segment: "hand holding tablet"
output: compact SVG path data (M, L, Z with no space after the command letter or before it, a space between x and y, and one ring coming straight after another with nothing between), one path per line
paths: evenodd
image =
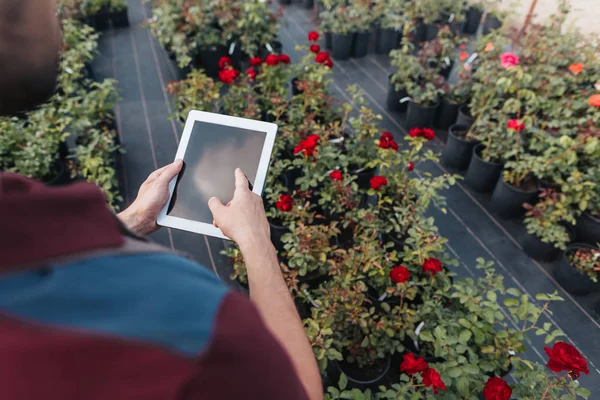
M177 178L172 180L169 185L170 200L159 215L157 222L160 225L227 239L221 230L213 225L213 216L208 206L208 200L216 197L226 204L233 200L236 185L235 170L240 167L249 179L244 179L249 194L248 183L252 186L252 192L260 196L264 185L277 129L276 124L191 110L188 116L180 144L175 158L183 160L184 166Z
M225 205L216 197L211 198L208 203L210 209L214 217L214 226L222 230L225 235L233 240L241 246L253 242L261 243L265 241L270 243L270 228L266 218L262 198L251 191L248 186L248 181L244 173L238 168L235 172L235 190L233 198L229 204Z

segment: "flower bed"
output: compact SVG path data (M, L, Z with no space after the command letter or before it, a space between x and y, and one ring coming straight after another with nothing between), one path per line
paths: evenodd
M89 66L95 55L98 36L93 29L74 19L63 19L63 31L64 49L61 57L57 91L48 102L32 112L16 117L0 119L0 170L15 172L53 184L64 184L75 178L85 179L98 185L105 193L110 204L114 205L121 200L115 170L115 154L121 149L116 141L117 135L114 125L113 110L118 100L115 81L110 79L99 82L93 80Z
M318 34L310 32L303 59L295 66L284 53L251 59L251 69L239 70L230 58L220 58L218 82L195 69L184 80L168 84L176 105L175 117L183 121L191 108L276 122L280 126L264 194L266 209L283 273L300 312L319 364L329 386L327 398L464 398L509 399L512 393L517 398L557 398L561 392L587 396L587 392L560 370L573 376L588 372L586 363L572 346L559 341L549 349L549 369L524 359L526 336L531 332L545 337L547 343L555 342L562 334L539 322L551 302L562 300L555 294L538 294L539 308L515 288L505 288L502 279L486 261L479 259L476 266L484 271L483 279L455 279L450 268L458 262L446 253L446 239L439 235L434 220L424 214L432 202L443 210L445 201L439 192L456 182L453 174L436 177L419 170L419 163L439 157L424 145L436 136L430 128L417 126L401 141L378 127L379 116L365 106L361 91L354 87L347 88L349 102L340 102L329 94L331 69L336 67L330 56L317 45ZM232 247L225 250L235 268L232 278L247 286L245 269L239 249ZM500 378L512 370L519 383L508 384Z

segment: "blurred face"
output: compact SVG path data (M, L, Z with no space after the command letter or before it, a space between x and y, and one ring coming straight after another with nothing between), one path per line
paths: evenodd
M19 112L27 111L44 102L51 96L55 88L58 66L61 38L55 0L0 0L0 115L9 115Z

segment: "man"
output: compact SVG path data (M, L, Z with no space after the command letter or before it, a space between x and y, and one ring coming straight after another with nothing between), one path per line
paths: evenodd
M243 171L237 169L234 199L226 207L215 197L208 202L217 226L240 246L247 266L251 301L225 288L208 270L141 238L158 228L155 221L168 196L167 185L182 168L181 160L153 172L142 186L134 203L117 217L105 205L102 193L92 185L80 183L55 189L15 174L0 173L0 392L3 399L117 400L128 399L323 399L318 367L278 265L261 199L249 190ZM54 85L60 40L53 0L0 0L0 115L24 111L49 98Z

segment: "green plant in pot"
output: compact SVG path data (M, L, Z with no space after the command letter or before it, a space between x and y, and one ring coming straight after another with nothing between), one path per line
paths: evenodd
M241 13L237 21L237 28L234 32L236 44L240 46L243 53L250 57L255 56L259 56L262 48L266 49L265 45L272 45L279 31L279 15L274 13L269 3L265 1L255 0L241 2Z
M244 260L240 250L237 245L231 244L224 249L219 253L227 257L233 268L233 272L230 276L230 279L236 280L244 286L248 288L248 280L246 268Z
M174 102L174 114L169 117L176 118L183 123L186 121L189 111L194 109L204 111L212 112L216 111L217 103L220 97L219 94L222 84L209 77L201 70L193 70L184 80L169 82L166 89L167 93L171 94Z
M378 10L375 14L380 15L378 28L376 34L376 52L380 54L387 54L392 50L398 47L402 32L403 26L408 23L409 17L406 13L407 2L403 0L379 0L374 7Z
M354 55L360 57L366 55L370 36L370 27L377 17L371 9L372 2L367 0L349 0L346 5L340 5L328 12L331 14L326 15L326 20L331 21L329 30L332 32L332 55L334 59L344 60L351 57L354 43Z
M290 232L283 235L281 239L285 250L284 255L287 260L286 265L291 269L297 269L299 277L307 277L320 276L326 273L327 269L326 261L329 255L333 250L332 241L339 232L335 222L329 225L319 224L306 225L302 222L293 221L289 226Z

